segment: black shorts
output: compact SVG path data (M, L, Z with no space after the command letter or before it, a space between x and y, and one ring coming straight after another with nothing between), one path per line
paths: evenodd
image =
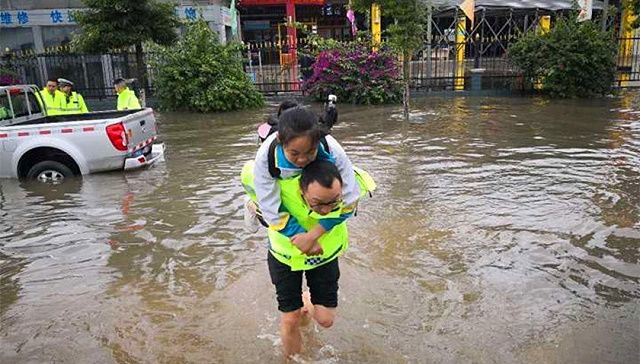
M310 290L311 300L314 305L321 305L329 308L333 308L337 307L337 302L338 282L340 275L338 260L337 258L330 262L313 269L304 271L292 271L289 266L280 262L268 251L268 264L271 280L276 289L279 312L291 312L303 307L302 294L302 278L303 272L306 272L306 277L307 285Z

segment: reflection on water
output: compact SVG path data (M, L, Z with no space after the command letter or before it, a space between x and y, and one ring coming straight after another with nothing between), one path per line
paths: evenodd
M350 223L353 246L343 259L338 323L328 332L310 326L303 331L309 349L299 361L324 363L521 362L633 362L639 360L640 324L640 112L637 93L614 98L584 101L553 101L518 98L432 98L415 101L412 123L403 123L399 107L341 107L341 122L333 130L355 163L371 172L380 188ZM24 362L280 362L276 302L266 268L265 233L247 235L242 228L242 192L238 176L242 164L256 151L255 126L269 110L210 115L164 114L159 117L162 136L167 146L166 162L144 172L92 175L50 190L12 180L0 180L0 362Z

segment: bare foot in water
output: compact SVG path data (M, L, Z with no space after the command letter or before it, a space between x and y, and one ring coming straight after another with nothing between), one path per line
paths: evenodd
M302 294L303 305L304 305L302 309L301 308L302 316L302 325L306 325L310 322L313 317L314 311L314 307L311 301L310 291L304 291Z

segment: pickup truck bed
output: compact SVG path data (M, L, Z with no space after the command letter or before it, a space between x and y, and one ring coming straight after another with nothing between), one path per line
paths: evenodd
M157 143L157 128L153 110L149 108L133 110L96 112L81 114L48 116L34 99L38 99L37 88L25 85L0 87L0 107L4 116L0 121L0 177L36 179L45 182L61 182L66 177L104 171L133 169L151 165L163 157L164 145Z
M11 126L22 126L42 124L51 124L67 122L72 122L102 119L108 119L121 118L127 115L133 114L141 110L129 110L117 111L113 110L111 111L107 111L93 112L82 114L65 115L45 116L34 119L13 123Z

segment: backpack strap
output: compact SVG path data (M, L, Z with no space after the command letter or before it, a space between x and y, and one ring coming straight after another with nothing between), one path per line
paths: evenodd
M268 154L268 166L269 172L272 178L279 178L281 173L280 169L276 167L276 148L278 144L277 138L274 138L269 147ZM323 146L324 150L328 153L330 153L330 149L327 141L325 137L322 137L320 142Z
M278 142L277 138L274 138L271 143L269 147L268 154L268 167L271 177L275 179L280 177L280 173L281 173L280 169L276 167L275 157L275 153Z
M328 153L330 153L330 149L328 143L326 139L326 137L322 137L320 141L320 142L323 146L325 151Z

